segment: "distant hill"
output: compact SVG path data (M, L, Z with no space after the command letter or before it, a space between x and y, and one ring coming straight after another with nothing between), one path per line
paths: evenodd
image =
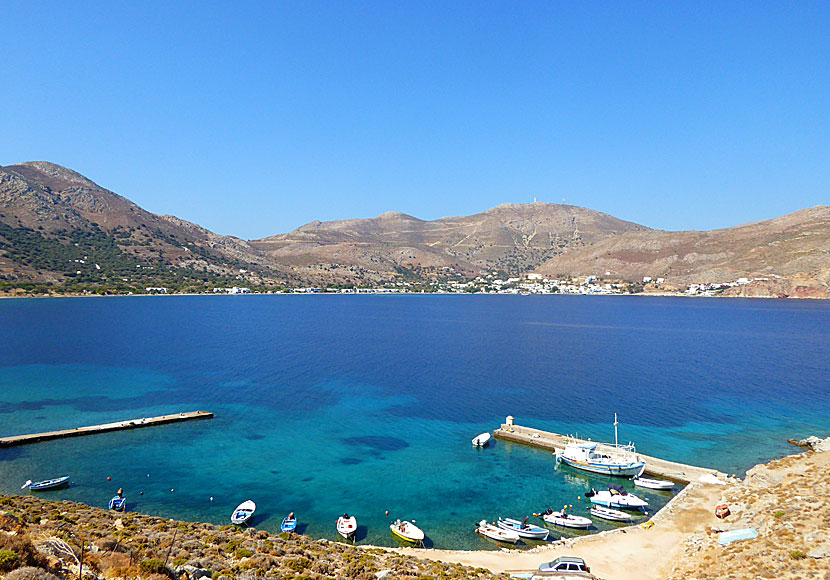
M539 267L538 271L547 275L603 275L608 271L612 277L635 280L645 277L664 277L669 285L680 286L696 283L717 283L734 281L740 278L769 278L725 294L764 295L830 296L830 206L817 206L774 219L717 230L672 232L652 230L627 233L600 241L588 247L576 248L552 258Z
M153 214L71 170L48 162L29 162L0 168L0 292L22 289L32 292L139 291L148 286L166 286L176 290L204 291L216 286L243 285L262 289L308 285L366 285L405 280L417 284L448 278L471 278L488 272L510 277L534 271L553 277L593 275L611 279L637 281L645 276L666 278L661 288L646 287L646 291L680 289L691 283L732 282L741 277L763 279L725 292L746 295L830 296L830 206L820 206L766 221L706 232L670 232L655 230L582 207L543 203L502 205L478 214L427 221L393 211L374 218L309 223L288 233L250 241L216 234L177 217Z
M575 206L540 203L519 205L505 204L478 214L425 221L406 214L389 212L375 218L324 222L311 222L289 233L252 241L250 245L277 262L305 269L326 263L333 274L349 277L350 269L359 268L388 276L398 274L416 277L432 274L449 267L462 274L471 275L484 271L502 271L509 274L518 274L532 269L546 260L567 250L582 247L629 232L648 231L646 227L618 219L603 213Z
M57 285L68 289L93 287L97 285L125 289L165 283L178 288L190 285L196 289L209 283L234 281L240 270L252 270L263 276L279 276L278 269L267 263L242 240L214 234L196 225L171 216L161 216L146 211L125 198L99 186L79 173L45 161L0 167L0 282L13 286L23 283Z

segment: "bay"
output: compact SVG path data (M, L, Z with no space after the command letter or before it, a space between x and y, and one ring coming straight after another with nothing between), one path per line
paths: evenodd
M22 482L70 473L74 484L46 496L104 506L118 487L124 487L130 509L170 517L226 523L232 508L248 497L258 502L255 526L276 531L286 513L296 511L304 534L335 539L334 521L343 511L358 516L360 542L394 546L387 526L390 518L416 519L435 547L477 549L497 547L473 535L475 522L571 504L584 514L584 490L607 483L555 465L550 453L498 441L485 450L472 449L471 437L496 428L509 413L520 424L603 440L613 439L613 412L619 413L621 439L635 441L640 452L739 474L756 463L793 452L786 438L828 434L830 409L830 304L820 301L554 296L192 296L1 300L0 309L0 433L4 436L200 409L215 412L215 419L0 450L0 493L19 493ZM666 494L646 493L654 509L667 501Z

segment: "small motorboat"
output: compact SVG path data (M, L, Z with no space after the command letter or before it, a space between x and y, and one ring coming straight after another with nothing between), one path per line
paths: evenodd
M598 491L594 489L585 493L585 497L589 498L592 503L611 508L615 508L645 510L649 504L635 495L629 493L620 486L611 483L608 490Z
M674 486L674 482L669 481L637 477L632 479L635 486L657 490L671 490Z
M527 523L527 517L524 522L510 518L503 518L499 517L497 524L499 528L515 532L522 538L546 541L550 531L545 528L537 526Z
M287 517L282 520L281 527L281 531L285 533L291 533L295 530L297 525L297 521L292 511Z
M251 500L247 500L240 504L233 512L231 516L231 521L233 524L240 525L247 523L252 517L256 509L256 504Z
M631 521L631 517L628 513L597 505L590 508L590 513L599 518L611 521L622 521L627 522Z
M544 512L533 515L540 517L547 523L559 526L580 529L587 529L592 525L593 521L586 517L569 514L563 508L563 511L554 511L550 508Z
M481 520L479 523L475 533L498 542L505 542L514 544L520 541L520 537L517 532L504 529L492 524L488 524L486 520Z
M345 539L351 539L353 540L357 530L357 524L355 516L350 516L346 513L345 513L337 519L336 526L337 532Z
M27 487L32 491L42 491L56 489L67 486L69 483L70 476L63 476L56 478L33 483L32 484L31 480L27 481L21 489Z
M126 505L126 499L121 495L116 495L110 500L108 505L108 509L121 512L125 511Z
M491 436L489 432L484 432L472 439L472 445L478 447L483 447L489 444Z
M409 542L422 543L425 537L424 532L412 522L399 519L390 524L390 529L392 534L401 539Z

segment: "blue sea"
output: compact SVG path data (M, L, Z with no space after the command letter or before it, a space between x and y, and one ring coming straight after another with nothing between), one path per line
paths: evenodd
M738 474L757 463L794 452L786 438L830 434L830 302L817 301L630 297L403 295L399 296L191 296L0 300L0 435L14 435L201 409L215 412L214 419L0 449L0 493L19 494L23 482L70 474L72 486L42 496L104 506L119 487L124 488L130 511L225 525L234 506L249 498L257 502L256 527L277 531L284 515L294 510L306 535L335 539L335 519L345 511L358 517L360 543L396 545L387 528L391 518L413 519L426 531L429 545L441 548L490 549L498 547L472 533L478 520L525 516L551 506L573 505L574 513L586 515L585 490L608 482L555 464L551 453L497 440L486 449L473 449L470 438L499 426L509 414L520 424L602 440L613 440L613 414L620 416L620 439L635 442L640 452ZM637 491L657 510L672 494ZM597 522L597 530L616 525Z

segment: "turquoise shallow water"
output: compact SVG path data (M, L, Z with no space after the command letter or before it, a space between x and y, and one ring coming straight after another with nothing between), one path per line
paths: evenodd
M701 300L626 297L460 296L220 296L214 297L0 300L0 433L16 434L199 409L215 411L216 419L0 450L0 492L17 494L23 481L71 473L73 485L48 495L103 506L119 486L125 488L131 510L179 518L225 523L233 507L248 497L259 503L255 525L274 531L288 510L298 513L301 530L314 537L335 537L334 520L343 510L358 516L360 542L395 545L387 527L390 517L415 518L435 547L488 549L496 546L473 535L475 521L500 515L519 517L566 502L585 514L581 494L604 481L555 465L551 454L499 441L484 451L471 448L470 439L514 414L518 423L605 440L613 438L612 413L619 412L622 438L635 441L641 452L739 473L756 463L791 452L787 437L827 433L830 404L830 304L809 301ZM659 508L671 495L639 492Z

